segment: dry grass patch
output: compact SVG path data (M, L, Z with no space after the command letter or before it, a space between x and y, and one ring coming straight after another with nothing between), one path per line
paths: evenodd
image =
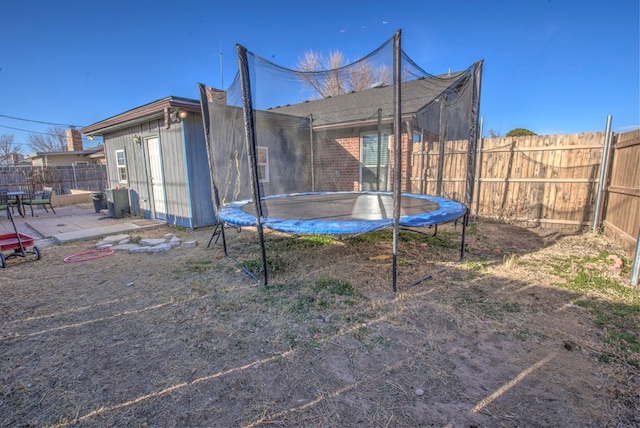
M270 286L257 286L242 268L258 273L260 254L253 231L227 232L230 253L238 265L225 258L219 246L206 248L212 229L176 232L182 239L199 241L198 248L151 254L118 254L93 261L66 265L63 257L91 248L92 242L45 248L40 262L11 263L3 273L14 279L2 283L0 310L0 426L338 426L598 426L639 424L638 291L628 286L629 260L612 241L590 234L569 236L482 221L470 227L464 263L458 263L460 227L444 226L436 234L402 231L399 253L399 292L391 292L390 237L387 231L351 238L297 237L267 232ZM430 272L433 277L411 288L405 285ZM612 255L619 257L623 265L618 269ZM147 233L161 236L167 229Z

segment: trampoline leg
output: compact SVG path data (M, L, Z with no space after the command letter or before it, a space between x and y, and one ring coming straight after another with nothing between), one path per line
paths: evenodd
M468 219L468 215L469 217L468 210L467 212L464 216L462 224L462 235L461 242L460 257L460 261L463 261L465 249L466 228L467 227Z
M226 239L224 231L224 223L222 222L218 222L215 227L211 237L208 243L207 248L209 248L215 236L215 243L217 243L219 238L222 237L222 244L225 257L229 257L226 244Z
M406 286L406 288L409 288L419 284L422 282L427 280L433 278L434 275L442 272L446 270L446 268L441 268L437 270L418 279L411 283Z
M222 230L218 230L221 228L221 224L222 223L218 222L215 227L207 246L207 248L209 248L215 236L216 240L216 244L220 235L224 232Z

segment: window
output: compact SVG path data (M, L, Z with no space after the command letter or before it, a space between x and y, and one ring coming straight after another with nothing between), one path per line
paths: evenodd
M127 183L128 179L126 163L125 152L124 150L116 150L115 152L116 158L116 162L118 174L118 179L119 183Z
M389 155L389 134L381 134L380 149L380 164L378 169L378 138L377 133L373 134L362 134L361 139L361 190L379 190L383 191L387 190ZM378 177L378 170L380 175Z
M420 143L421 141L421 133L415 132L414 130L413 135L413 143Z
M268 147L263 147L257 146L257 158L258 178L259 182L269 182L269 168L268 151Z

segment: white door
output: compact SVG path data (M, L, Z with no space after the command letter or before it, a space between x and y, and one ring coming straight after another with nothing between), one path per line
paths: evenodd
M162 163L159 143L157 137L146 139L149 157L149 182L151 186L152 202L153 206L154 216L157 219L166 219L166 213L165 196L162 171Z

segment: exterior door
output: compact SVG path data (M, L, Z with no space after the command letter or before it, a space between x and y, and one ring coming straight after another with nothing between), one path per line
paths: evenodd
M146 139L149 157L149 175L148 179L151 188L152 204L155 219L166 220L165 188L164 187L162 169L162 161L158 137L154 137Z
M389 135L381 134L380 153L380 167L378 170L378 134L362 134L361 141L361 155L360 188L365 191L370 190L378 190L377 184L380 191L387 191L387 184L389 156Z

